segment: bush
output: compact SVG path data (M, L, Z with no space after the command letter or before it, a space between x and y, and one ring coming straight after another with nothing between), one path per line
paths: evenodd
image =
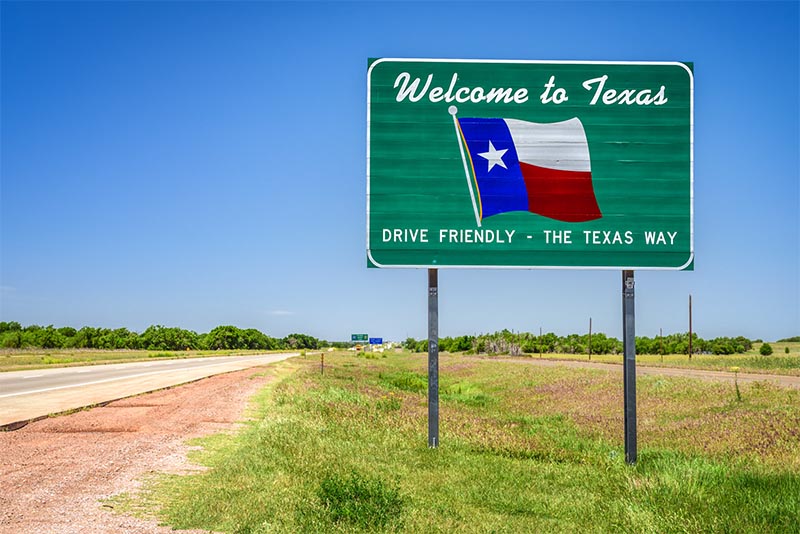
M766 356L770 355L773 353L773 349L769 343L763 343L760 348L759 351L761 355Z
M785 348L785 354L789 354L790 352L790 350L788 346L786 347Z
M409 392L422 394L426 392L428 387L428 379L424 374L407 371L401 371L388 375L382 376L382 381L387 384L398 389Z

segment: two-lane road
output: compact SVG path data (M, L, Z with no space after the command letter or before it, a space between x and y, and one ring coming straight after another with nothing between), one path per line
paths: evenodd
M187 382L213 375L281 361L298 354L296 353L159 360L141 362L8 372L0 374L0 426L33 419L51 414L109 401Z

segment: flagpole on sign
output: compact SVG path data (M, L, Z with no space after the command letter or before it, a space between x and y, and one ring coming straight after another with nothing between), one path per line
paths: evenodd
M456 115L458 110L456 106L449 106L448 111L453 118L455 131L464 169L467 183L469 191L477 226L481 228L481 222L477 207L477 205L470 178L469 169L467 163L458 123Z

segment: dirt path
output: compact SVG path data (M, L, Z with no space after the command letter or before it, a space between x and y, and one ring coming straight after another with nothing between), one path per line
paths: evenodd
M667 367L645 366L636 364L637 375L655 375L681 377L717 381L725 381L733 383L736 378L740 383L759 382L767 381L782 387L788 387L800 389L800 376L794 376L758 373L739 372L737 377L733 372ZM485 359L496 361L552 367L562 366L573 368L589 368L600 369L622 373L623 368L622 364L568 360L555 360L531 358L485 358L476 356L475 359Z
M112 513L98 501L115 494L136 489L142 476L151 472L185 472L194 468L186 460L186 439L232 429L241 419L249 397L269 380L264 368L254 368L212 377L173 388L121 400L89 410L34 422L17 431L0 433L0 533L37 533L145 533L174 532L153 522Z

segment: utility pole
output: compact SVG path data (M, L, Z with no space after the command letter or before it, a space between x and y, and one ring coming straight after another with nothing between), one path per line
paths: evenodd
M662 328L660 328L659 333L660 349L661 361L663 364L663 358L664 354L663 347L663 333Z
M540 325L539 332L539 336L538 343L539 347L540 359L542 358L542 328Z
M589 330L588 351L588 355L589 355L588 359L591 360L592 350L592 319L590 316L589 323Z

